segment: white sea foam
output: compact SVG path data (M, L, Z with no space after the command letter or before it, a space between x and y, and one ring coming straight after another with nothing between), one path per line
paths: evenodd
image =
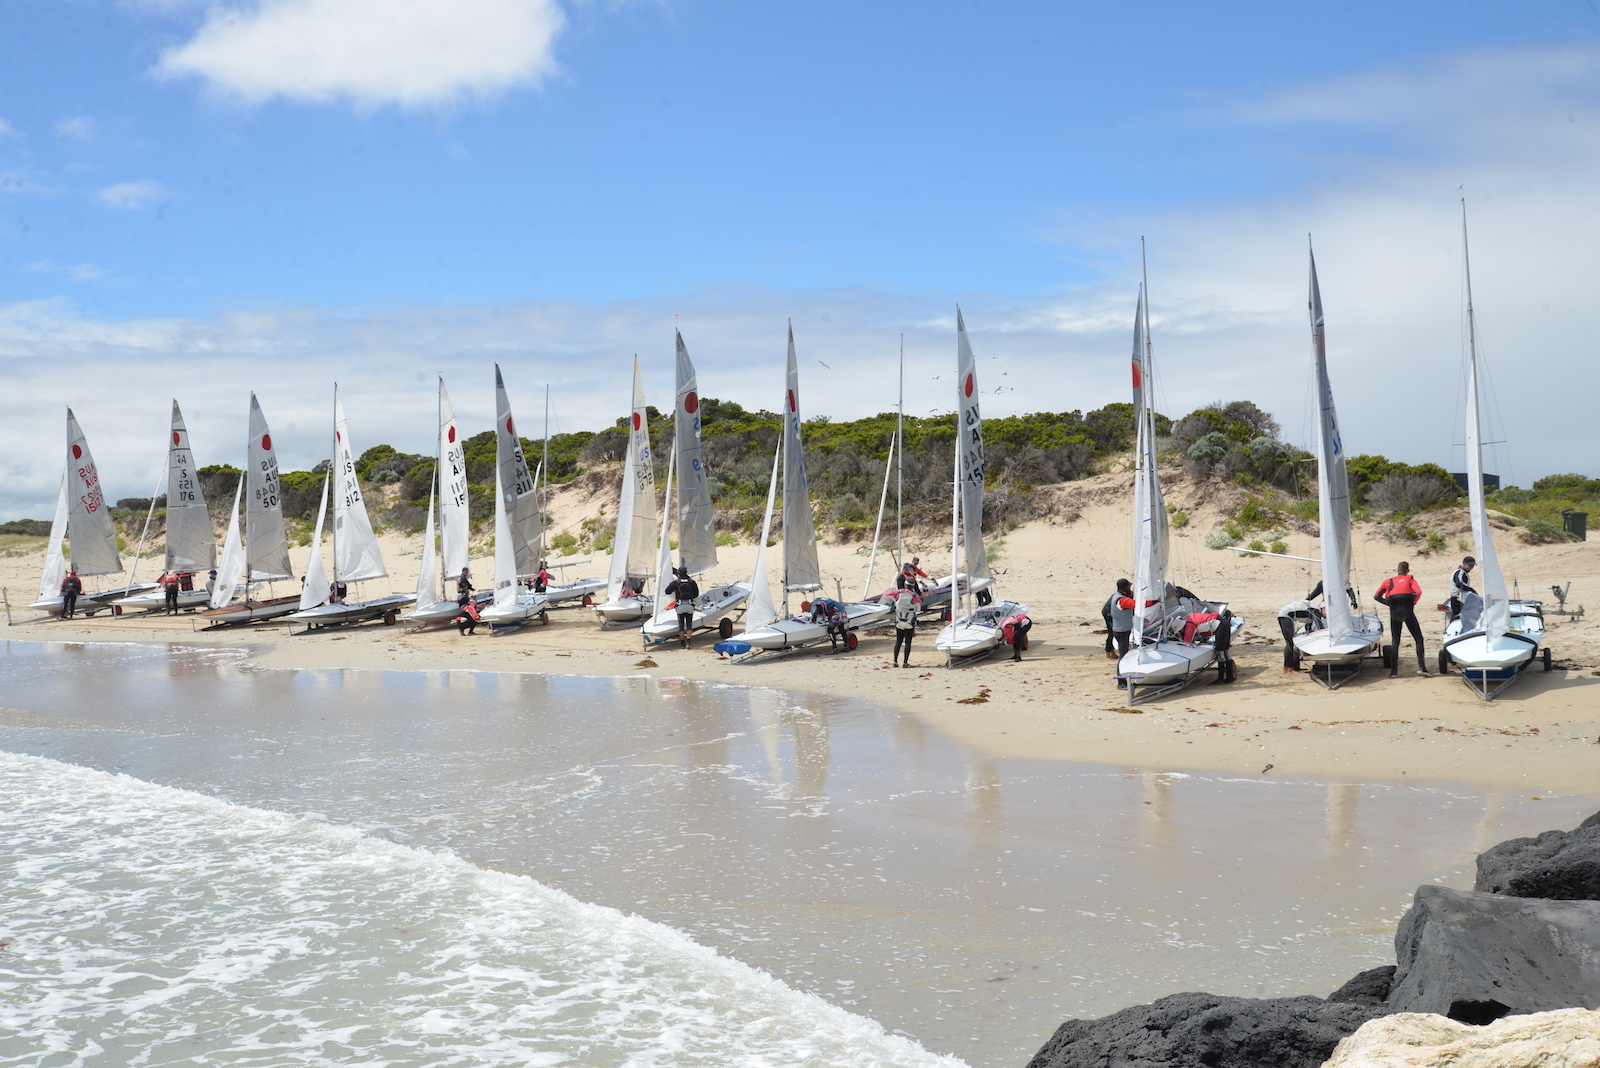
M524 877L480 869L452 855L408 848L355 831L37 757L0 753L0 809L8 847L1 871L7 907L0 939L0 1061L10 1066L125 1064L483 1066L959 1065L879 1026L705 948L671 928L581 901Z

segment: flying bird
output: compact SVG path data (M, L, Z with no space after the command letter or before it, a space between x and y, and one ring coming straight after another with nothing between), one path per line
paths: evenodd
M826 368L831 369L830 365L828 365L824 362L819 359L818 362Z

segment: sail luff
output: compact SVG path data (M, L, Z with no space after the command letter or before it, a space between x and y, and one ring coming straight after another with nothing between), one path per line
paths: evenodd
M39 600L43 601L61 596L61 585L66 576L67 570L65 558L62 548L68 522L67 473L64 468L59 485L57 498L40 581Z
M670 584L671 566L671 547L670 538L671 520L675 510L672 506L673 483L677 456L677 449L675 443L669 457L669 464L663 495L663 503L660 520L660 545L657 563L653 621L658 621L670 615L664 588Z
M766 548L771 535L771 527L776 498L776 491L783 449L781 442L775 451L762 529L755 565L752 575L752 592L747 603L744 626L746 632L768 626L778 617L772 594L766 563Z
M1344 590L1348 587L1351 561L1351 527L1346 460L1338 427L1326 357L1325 326L1314 254L1310 256L1309 307L1313 345L1314 368L1317 382L1319 413L1317 433L1318 480L1324 612L1331 643L1343 643L1352 640L1355 631L1352 611Z
M511 512L517 503L510 499L504 491L502 476L505 466L497 462L495 493L495 539L493 604L500 608L514 603L518 594L517 578L518 572L517 555L512 532ZM506 447L501 440L497 445L497 451Z
M630 457L634 466L632 514L632 528L628 539L627 574L633 578L644 578L650 576L653 558L651 541L657 519L654 456L647 406L637 356L635 362L633 404L630 422Z
M1482 624L1486 637L1491 641L1506 634L1510 628L1509 601L1504 574L1499 564L1488 517L1483 485L1483 471L1480 392L1467 236L1465 200L1462 202L1463 257L1467 300L1466 304L1469 348L1465 437L1465 445L1470 516L1484 605Z
M351 441L346 418L335 387L335 476L338 480L334 501L334 575L337 580L345 583L385 577L387 572L361 493L356 465L356 454Z
M67 409L67 465L71 489L69 495L68 538L71 568L81 576L89 576L121 573L123 569L117 547L116 534L94 461L86 439L72 411Z
M244 571L245 563L243 548L240 539L239 512L245 478L237 480L235 497L228 522L227 532L215 582L209 600L209 607L214 609L223 607L230 603Z
M178 402L174 398L172 406L168 464L165 547L165 566L167 571L207 569L214 567L217 560L215 536L193 459L188 435Z
M805 470L797 361L791 322L788 331L788 339L784 412L783 483L784 488L783 521L784 591L803 591L820 589L822 585L812 510Z
M969 342L962 314L958 306L957 313L958 341L958 451L960 455L960 468L966 571L972 579L992 577L982 534L983 506L986 473L979 390L976 378L976 361Z
M607 600L613 602L621 598L628 571L629 554L632 544L634 499L635 495L636 464L634 456L635 443L631 431L623 465L623 479L619 495L617 516L611 549L611 557L608 575Z
M434 489L430 485L430 495L419 569L419 574L416 595L416 603L420 608L443 600L439 595L439 578L436 573L437 559L435 544L435 499Z
M442 376L439 380L438 416L439 426L437 482L439 535L443 572L446 584L459 577L462 570L468 566L470 530L469 496L463 441L459 433L454 412Z
M701 417L696 373L680 333L676 335L676 398L674 432L677 455L679 553L681 565L693 575L701 574L716 566L715 519L702 453Z
M528 467L520 439L517 434L509 400L500 369L497 363L495 369L497 418L496 427L498 481L508 515L509 541L514 554L516 574L527 576L536 574L540 565L539 548L542 541L542 518L537 491L537 480Z
M304 611L321 605L327 600L330 586L322 557L322 540L332 478L331 472L325 479L320 498L308 562L305 571L299 603L299 610Z
M1136 429L1135 480L1135 519L1134 630L1136 645L1140 642L1152 618L1159 618L1164 609L1164 578L1160 550L1161 525L1166 518L1160 504L1159 482L1156 476L1151 417L1148 408L1148 360L1146 296L1142 285L1137 305L1132 357L1132 382Z
M283 517L280 476L270 431L256 396L252 392L249 414L249 437L246 460L245 539L246 574L249 580L273 580L293 578Z

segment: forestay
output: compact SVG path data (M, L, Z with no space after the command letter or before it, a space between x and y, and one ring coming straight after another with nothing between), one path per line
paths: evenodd
M676 383L675 438L677 460L679 553L681 565L693 575L701 574L716 566L715 521L708 481L702 457L700 406L695 370L680 333L676 337Z
M1346 460L1339 431L1326 358L1324 318L1315 263L1313 254L1310 261L1309 304L1319 408L1317 435L1317 453L1319 469L1319 503L1324 611L1331 644L1347 643L1354 638L1354 623L1350 606L1344 592L1348 586L1351 562L1351 527Z
M216 565L216 543L211 521L193 462L189 439L178 402L174 399L172 409L168 470L165 544L165 566L168 571L210 569Z
M243 547L240 540L239 511L244 482L242 477L236 484L236 493L229 519L223 550L218 568L218 574L209 599L209 608L216 609L228 605L241 578L245 565Z
M796 352L791 321L788 331L786 390L784 407L783 446L784 502L783 510L784 590L789 591L816 590L822 588L813 517L805 470Z
M469 538L469 502L464 447L442 376L439 383L438 509L440 544L446 586L468 566ZM419 599L419 605L430 603Z
M321 548L330 486L332 479L331 474L324 482L320 498L309 558L303 582L299 603L299 610L304 611L321 605L328 599L329 583L323 561Z
M958 442L961 502L960 506L965 552L965 570L970 580L992 577L982 533L985 468L984 448L975 358L969 343L961 311L958 306Z
M1488 518L1483 488L1483 470L1479 380L1467 239L1465 206L1463 202L1463 254L1465 274L1469 347L1465 433L1465 445L1470 517L1477 558L1484 608L1481 623L1486 636L1491 641L1506 634L1510 628L1509 603L1505 579L1499 563Z
M520 440L517 435L508 396L498 363L495 368L497 414L496 418L498 486L504 500L503 510L507 513L508 536L516 575L534 575L539 569L539 547L542 537L542 524L535 479L528 469Z
M268 581L293 578L283 518L280 476L270 430L256 397L252 392L249 415L249 439L247 451L245 518L246 573L251 581Z
M357 582L386 576L386 570L376 536L373 531L360 489L355 463L356 454L352 446L345 415L335 387L335 438L334 473L337 483L334 499L334 576L340 582Z
M113 574L123 572L118 552L115 531L101 486L96 466L85 437L70 407L67 412L67 465L71 490L68 496L68 537L72 570L83 576Z
M44 601L61 596L61 586L67 574L66 563L62 548L68 522L67 475L65 469L59 485L58 496L47 546L39 591L39 600Z

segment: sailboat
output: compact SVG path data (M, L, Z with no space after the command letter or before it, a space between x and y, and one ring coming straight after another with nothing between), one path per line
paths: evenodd
M209 596L208 607L214 610L229 604L244 574L245 560L239 525L239 507L245 482L242 477L236 481L236 491L226 530L224 545L215 582Z
M394 624L399 610L415 600L414 593L395 593L371 599L353 601L334 599L332 593L350 584L388 576L361 492L348 427L336 384L334 399L335 428L330 482L333 489L333 575L326 603L296 611L285 618L304 623L310 629L382 618L386 624ZM318 596L312 580L321 581L320 535L326 510L329 486L325 484L312 555L301 603Z
M244 506L243 597L235 603L213 597L211 610L201 613L215 625L231 625L285 616L301 607L302 593L262 598L250 595L260 582L293 581L282 504L279 470L270 429L255 393L251 393L245 471L241 480ZM326 580L321 578L313 592L319 595L326 587ZM227 574L219 574L219 585L227 580Z
M48 544L39 600L29 606L57 616L63 609L60 586L68 570L76 571L80 579L124 572L117 546L117 536L89 446L72 410L68 407L66 468L58 497L58 504ZM125 585L92 593L87 590L77 598L77 610L89 617L123 597L156 588L156 583L147 583L139 586ZM63 540L68 544L67 553L62 553ZM47 588L53 577L54 586Z
M1117 677L1126 683L1130 703L1176 691L1216 662L1219 641L1225 648L1245 620L1230 613L1226 602L1207 602L1167 581L1168 521L1157 468L1152 351L1149 332L1147 284L1142 284L1137 305L1132 358L1132 375L1136 441L1135 498L1135 555L1133 645L1119 661ZM1211 618L1190 624L1190 616Z
M744 619L745 630L733 638L729 651L777 650L813 644L828 638L827 621L814 621L809 614L788 617L788 595L792 592L811 592L822 588L812 509L805 473L798 369L791 322L789 328L782 432L774 464L757 563L752 580L754 591ZM782 617L774 610L764 561L775 499L774 488L781 460L783 475L783 544ZM845 606L846 648L855 648L855 631L885 623L893 612L888 603L853 603ZM802 612L810 606L802 602Z
M424 560L419 572L418 607L404 618L406 622L427 625L448 623L460 614L461 606L449 595L453 585L468 566L470 523L467 475L463 441L459 433L453 409L442 376L438 384L438 417L436 490L430 489L429 515L424 540ZM435 499L437 508L443 589L439 588L440 576L435 573L433 556ZM478 590L474 600L482 604L492 599L493 589Z
M1451 663L1461 667L1464 680L1478 697L1491 701L1538 657L1545 630L1541 602L1510 598L1496 552L1484 497L1480 391L1464 199L1462 204L1463 251L1469 348L1465 437L1470 518L1482 594L1468 595L1459 616L1446 625L1439 660L1440 673L1448 673ZM1551 650L1544 648L1541 659L1546 672L1552 668Z
M537 574L543 528L537 493L537 478L529 473L499 365L495 366L497 403L496 444L495 542L493 602L481 612L481 620L494 626L518 625L536 617L548 624L547 597L520 586L519 577Z
M188 434L178 403L174 398L168 447L168 466L164 571L189 575L191 587L193 572L209 570L216 566L217 550L211 521L193 460ZM137 610L156 611L165 607L165 591L158 590L122 598L118 607L123 611ZM178 608L190 609L207 605L211 594L203 586L179 591L177 598Z
M677 512L680 565L692 575L699 576L716 566L715 519L703 458L696 372L680 333L676 334L676 394L674 418L674 454L678 473ZM704 589L692 605L692 627L697 630L714 625L724 640L732 634L732 620L727 614L742 605L752 592L751 582L737 582ZM677 608L659 593L670 581L671 565L658 567L655 613L640 629L646 643L670 640L678 636ZM668 517L663 515L663 545L668 544L665 534Z
M589 577L557 583L548 583L541 592L546 598L552 608L566 602L579 601L586 607L592 605L592 598L608 588L608 578ZM551 468L549 457L550 430L549 423L550 390L547 384L545 399L543 458L541 465L543 492L539 496L541 516L549 516L549 479ZM550 562L544 537L547 532L541 528L537 549L540 569L554 569L558 571L587 564L589 559ZM536 476L536 488L541 480Z
M1014 602L993 603L987 591L994 583L982 536L985 463L975 359L959 307L957 311L957 430L953 479L951 579L936 583L931 594L924 594L924 609L948 604L951 622L935 638L935 648L953 658L976 656L992 651L1002 640L1004 618L1027 613L1027 606ZM962 615L963 601L970 593L978 602L972 610ZM965 569L960 566L962 549L965 553Z
M632 402L628 426L628 442L623 468L623 479L612 546L606 601L594 608L602 625L641 619L653 612L654 598L643 593L644 583L651 573L651 537L656 520L654 458L649 435L648 411L643 390L639 362L635 357Z
M1337 688L1359 671L1364 659L1376 653L1382 640L1383 627L1376 613L1359 613L1350 577L1351 557L1351 520L1346 462L1327 367L1323 309L1314 258L1311 253L1308 303L1313 345L1313 368L1316 379L1319 411L1316 442L1318 469L1321 562L1325 627L1293 636L1296 651L1303 660L1309 660L1312 679L1330 690Z

